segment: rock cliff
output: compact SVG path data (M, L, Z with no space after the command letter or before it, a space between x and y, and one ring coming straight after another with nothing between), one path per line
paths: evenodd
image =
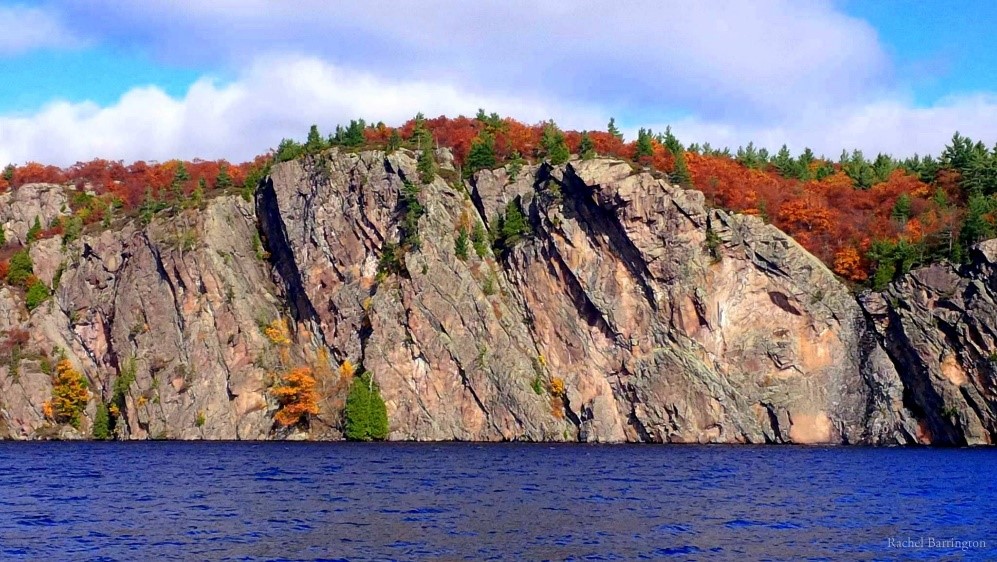
M50 238L29 245L36 276L56 288L52 298L28 314L20 290L0 288L0 338L7 334L0 370L0 436L12 439L89 436L97 402L120 403L114 430L119 438L245 439L342 437L342 414L348 382L334 368L346 360L372 373L387 406L391 440L428 440L755 443L989 444L995 434L995 270L997 243L985 243L963 269L939 265L916 271L881 294L856 295L795 241L758 218L709 209L701 193L682 189L624 162L601 159L478 172L465 183L440 150L441 171L430 183L421 183L411 151L351 153L335 150L275 165L250 204L229 194L211 199L201 208L162 214L144 227L134 220L92 231L66 244ZM294 430L282 430L273 422L275 370L291 364L315 365L320 411ZM88 379L93 396L79 429L55 425L42 411L52 392L51 363L62 354ZM35 185L0 196L0 220L10 240L27 242L28 217L64 214L68 187ZM287 319L288 343L277 346L265 328ZM524 228L509 233L512 214L525 216Z

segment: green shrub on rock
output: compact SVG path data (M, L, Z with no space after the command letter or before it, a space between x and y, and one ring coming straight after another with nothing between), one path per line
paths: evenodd
M379 388L372 378L371 374L366 372L353 379L347 399L345 411L346 422L345 427L345 436L350 440L368 441L373 440L382 440L388 437L388 422L385 404L380 394Z

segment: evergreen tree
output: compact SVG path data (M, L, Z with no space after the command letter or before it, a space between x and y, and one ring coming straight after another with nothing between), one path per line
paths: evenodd
M735 158L738 162L747 167L753 169L762 169L767 163L767 159L762 157L752 142L750 142L744 147L738 147Z
M328 141L329 145L332 146L342 145L344 139L345 133L345 129L341 124L337 124L335 128L334 133L330 133Z
M42 227L40 221L40 217L36 215L35 219L32 225L29 229L26 234L26 239L28 243L34 242L38 237L42 230Z
M908 194L903 193L896 200L891 213L891 218L902 226L906 224L911 215L912 208L911 203L911 199Z
M615 118L611 117L608 124L607 128L607 132L613 136L621 140L623 139L623 135L616 126L615 122Z
M507 203L505 213L500 222L500 236L502 248L506 250L510 249L520 242L524 238L530 234L532 230L528 220L520 206L519 197Z
M634 157L634 161L639 161L643 158L650 158L653 154L652 134L650 130L642 128L639 128Z
M97 440L106 440L111 438L110 419L108 406L102 402L99 402L96 409L92 431L93 438Z
M33 274L33 263L27 249L22 249L11 256L7 273L6 280L8 284L18 286L24 286L26 282Z
M434 151L429 147L429 143L426 143L420 154L417 165L417 170L420 176L420 181L425 184L431 183L435 177L437 166Z
M365 141L364 131L366 127L366 122L362 119L351 120L348 126L343 134L342 143L345 146L353 148L359 147L363 145Z
M386 150L389 154L393 152L400 148L402 144L402 140L398 130L393 128L389 137Z
M233 183L232 179L228 171L228 166L224 163L222 163L219 168L219 172L215 179L215 188L217 189L224 190L232 187Z
M541 145L546 153L547 158L551 164L556 165L562 164L568 161L570 157L570 152L566 144L565 136L561 130L552 121L545 124L541 140Z
M389 431L385 404L380 394L380 390L370 374L366 372L354 378L347 398L345 410L345 436L350 440L368 441L373 440L382 440L387 438Z
M310 128L305 145L305 151L309 153L316 153L326 148L326 144L320 134L317 125L313 124Z
M408 249L420 249L420 242L418 230L418 222L426 210L419 201L420 187L408 181L405 180L400 196L403 209L402 230L402 237L401 241L402 245Z
M488 237L481 222L477 222L472 232L472 244L478 257L482 259L486 257L488 245Z
M677 157L680 154L684 152L684 148L682 144L672 132L670 126L666 126L661 142L663 145L672 155ZM649 130L647 134L651 134Z
M872 166L865 158L861 150L854 149L850 156L847 151L843 151L839 163L844 171L852 180L854 185L858 188L863 189L867 189L876 183L876 173Z
M200 178L198 182L197 186L193 192L190 200L192 207L200 207L203 201L205 192L207 189L207 184L205 178Z
M468 257L468 246L469 238L468 233L465 227L461 226L458 230L458 234L455 240L455 254L457 258L463 261L466 261Z
M465 175L469 177L475 172L482 169L489 169L494 168L497 164L494 145L496 140L493 135L487 131L482 131L472 142L467 159L465 171Z
M967 192L988 195L997 192L997 158L986 151L974 151L962 171L962 186Z
M966 215L960 235L960 242L964 247L968 247L984 239L993 237L995 233L993 224L987 220L987 216L997 211L997 201L992 197L973 192L969 197L966 208Z
M293 160L299 157L303 154L304 150L303 146L292 139L285 139L287 138L281 140L275 152L274 158L276 162L283 162Z
M0 248L2 248L6 243L6 237L4 229L2 225L0 225Z
M690 186L692 182L690 173L687 166L683 152L679 154L675 156L675 167L672 175L673 179L677 184L685 186Z
M431 136L426 124L424 115L420 112L414 117L414 124L412 136L412 142L416 148L423 148L431 144Z
M581 158L584 160L589 160L594 158L596 154L594 142L592 140L587 131L583 131L581 137L579 150Z
M943 164L956 170L962 172L968 167L973 152L974 144L970 138L961 136L957 130L953 135L950 144L944 148L941 158Z

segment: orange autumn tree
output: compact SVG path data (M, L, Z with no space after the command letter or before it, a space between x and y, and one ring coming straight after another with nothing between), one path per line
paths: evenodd
M280 405L275 417L276 422L284 427L291 427L307 420L307 416L319 414L319 410L317 402L316 381L310 367L304 366L293 369L283 376L280 383L272 388L271 392Z
M43 412L47 418L57 423L67 423L75 428L79 429L81 416L90 398L90 393L86 379L80 372L74 369L72 365L66 358L57 363L56 375L53 381L52 398L43 404Z

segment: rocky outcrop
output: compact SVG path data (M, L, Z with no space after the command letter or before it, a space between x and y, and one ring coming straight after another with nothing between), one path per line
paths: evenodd
M405 253L400 275L377 274L384 248L401 245L404 186L417 184L414 154L370 152L279 164L256 202L263 229L300 320L312 322L339 359L350 359L373 372L387 401L393 439L498 439L695 442L902 443L912 441L916 426L904 406L900 378L868 332L866 320L852 295L826 268L788 237L759 219L707 210L700 192L682 190L618 161L594 160L524 170L513 180L505 169L479 173L468 186L439 178L419 189L418 198L426 213L418 222L419 249ZM492 230L511 201L527 213L533 231L508 251L458 259L455 248L459 230L471 231L479 221Z
M990 444L994 434L993 267L997 246L983 245L969 267L936 266L913 273L882 294L856 295L795 241L760 219L707 208L701 193L680 188L625 162L599 159L480 172L462 182L445 151L438 151L441 173L428 184L421 183L412 151L351 153L335 150L275 165L250 204L234 196L217 196L200 209L167 211L145 227L128 220L65 244L51 238L30 244L37 277L58 287L51 300L28 314L20 289L0 287L0 333L23 340L0 366L0 437L88 436L97 401L123 405L114 430L120 438L341 439L342 413L350 380L334 367L347 361L373 374L387 406L391 440L425 440L761 443ZM58 428L43 416L42 405L51 395L51 368L62 353L90 380L93 399L78 431ZM296 365L310 365L318 382L320 412L294 431L282 430L272 421L277 405L269 388L281 371ZM67 197L59 186L31 186L9 195L47 221ZM30 225L1 214L9 237L22 241ZM287 319L288 342L278 344L266 328ZM509 217L523 214L522 230Z
M943 263L916 270L891 285L882 293L869 293L861 297L862 305L876 329L877 337L902 376L904 387L904 401L918 419L917 435L919 442L929 444L960 445L992 444L997 432L997 303L997 239L980 243L972 252L969 263L961 267Z
M120 438L259 439L271 436L273 405L266 393L274 350L256 324L278 318L283 307L283 295L270 279L268 264L255 255L256 221L250 204L234 197L212 199L202 211L191 210L155 220L143 229L131 222L119 228L88 234L62 248L57 238L40 241L31 248L36 274L50 284L55 270L62 273L52 298L28 315L19 292L11 287L0 288L0 330L7 334L21 330L31 336L0 364L0 408L8 438L58 436L42 413L42 404L52 396L51 366L62 354L89 379L92 398L80 436L87 434L98 401L113 403L117 392L123 407L116 430ZM31 192L30 186L18 189L19 197ZM47 185L41 193L50 193L58 189Z

